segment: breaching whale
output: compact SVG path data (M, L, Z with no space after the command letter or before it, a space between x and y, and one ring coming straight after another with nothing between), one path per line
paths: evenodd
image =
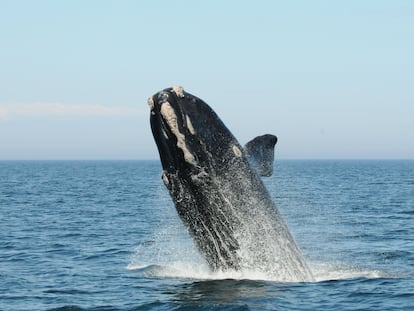
M259 175L268 177L273 174L274 156L274 149L277 142L277 136L270 134L266 134L264 135L258 136L246 143L244 149L246 153L248 159L251 165L258 171Z
M202 100L184 91L182 87L172 87L159 92L149 98L151 128L159 153L163 169L162 180L168 189L180 217L187 227L199 250L213 271L226 271L230 270L253 271L261 273L267 277L283 281L312 281L312 275L300 251L258 174L251 168L244 150L213 110Z

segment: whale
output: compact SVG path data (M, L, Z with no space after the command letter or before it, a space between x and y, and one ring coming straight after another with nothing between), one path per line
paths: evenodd
M263 134L265 135L258 136L253 139L245 144L244 149L246 153L248 159L252 167L256 169L259 175L262 176L268 177L273 174L274 160L274 149L277 142L277 136L270 134Z
M150 110L150 123L152 132L159 154L162 166L162 179L173 201L178 214L187 229L200 253L212 271L252 271L264 277L280 281L304 282L313 280L313 276L299 248L259 175L250 164L245 151L227 127L209 105L199 98L187 92L179 85L158 92L148 99Z

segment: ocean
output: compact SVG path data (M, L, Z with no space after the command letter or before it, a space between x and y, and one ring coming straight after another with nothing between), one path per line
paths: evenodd
M173 204L161 180L161 167L158 161L0 161L0 310L292 310L414 310L414 160L280 160L276 159L274 175L263 180L302 251L315 278L315 282L302 283L273 280L252 271L226 272L211 272L197 251L186 229L178 217Z

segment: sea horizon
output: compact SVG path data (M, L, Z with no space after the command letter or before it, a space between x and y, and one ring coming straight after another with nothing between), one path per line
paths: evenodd
M80 158L56 159L52 158L48 159L47 158L43 159L42 158L38 159L25 158L23 159L0 159L0 162L25 162L23 161L32 162L48 162L46 161L55 162L70 162L81 161L79 162L88 161L92 161L96 162L103 161L113 162L111 161L119 162L124 161L128 162L137 161L161 161L155 158L133 159L111 158L100 159L96 158ZM360 157L362 158L275 158L275 162L280 161L414 161L414 158L366 158Z

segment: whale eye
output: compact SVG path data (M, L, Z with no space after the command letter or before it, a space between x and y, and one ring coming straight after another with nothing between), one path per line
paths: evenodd
M202 182L206 180L206 178L209 178L209 175L204 167L198 166L196 166L196 170L191 177L192 181L198 183Z

